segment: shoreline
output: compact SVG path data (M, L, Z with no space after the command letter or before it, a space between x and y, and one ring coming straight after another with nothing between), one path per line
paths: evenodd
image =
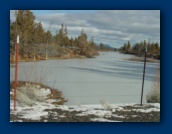
M18 62L36 62L50 60L58 60L71 59L83 59L96 58L94 57L99 56L99 52L97 55L89 56L82 56L82 55L74 57L73 56L69 57L71 56L66 57L68 56L64 57L66 56L58 57L50 57L47 59L43 58L38 60L31 59L27 60L22 60L24 59L20 60L19 58ZM13 64L15 64L15 61L11 62L10 60L10 65Z
M138 57L134 56L130 58L125 58L124 60L134 61L139 62L144 62L144 57ZM155 63L160 63L160 60L155 59L151 58L146 58L146 62Z

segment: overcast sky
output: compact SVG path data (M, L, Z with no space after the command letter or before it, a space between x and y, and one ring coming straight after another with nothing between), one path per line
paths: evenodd
M140 42L144 40L148 40L150 37L150 40L156 42L160 42L160 10L31 10L34 14L36 17L36 21L42 23L45 30L50 29L50 24L52 33L54 33L58 30L59 30L61 24L63 23L67 26L69 35L69 37L77 37L80 33L82 29L85 31L89 40L93 35L95 42L100 43L100 42L111 45L113 47L120 48L125 42L130 41L133 45L133 43ZM14 20L14 11L10 11L10 19Z

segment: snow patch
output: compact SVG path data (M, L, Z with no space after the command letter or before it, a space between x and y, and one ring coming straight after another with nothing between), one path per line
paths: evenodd
M152 108L148 109L133 109L133 111L145 113L148 113L154 111L155 112L159 112L160 110L155 108Z
M10 100L10 114L18 115L22 116L19 118L35 120L40 120L42 116L47 119L48 119L48 112L44 110L49 109L57 109L57 111L51 112L53 111L49 111L50 114L53 114L58 120L59 116L61 118L67 117L64 115L58 115L58 109L71 112L74 111L80 112L75 116L80 116L95 115L96 117L97 118L93 118L92 121L109 122L117 122L115 121L114 121L106 119L105 118L115 117L116 118L125 118L124 116L113 113L116 111L122 110L126 110L126 111L128 110L123 108L126 106L128 106L133 107L132 111L140 112L144 113L148 113L152 111L156 111L159 112L160 110L160 104L146 104L141 107L136 107L136 105L134 104L110 104L112 108L112 110L110 110L102 108L102 105L98 104L99 105L86 105L76 106L78 105L70 106L63 105L57 106L53 105L49 103L43 102L35 102L36 104L32 106L27 106L29 105L22 106L17 103L17 110L15 111L13 111L13 100ZM137 117L137 115L130 115L133 117ZM14 122L18 121L17 119L16 121L12 121ZM138 108L140 109L135 109ZM46 121L45 119L44 121ZM151 106L153 107L150 107Z
M123 116L121 116L114 114L111 116L118 118L126 118Z
M14 92L10 91L10 95L14 95Z
M61 115L57 117L63 118L67 116Z
M43 96L47 96L47 95L51 94L51 93L50 89L46 89L42 88L40 90Z
M121 121L116 121L110 120L103 118L94 118L90 120L94 121L105 122L119 122Z

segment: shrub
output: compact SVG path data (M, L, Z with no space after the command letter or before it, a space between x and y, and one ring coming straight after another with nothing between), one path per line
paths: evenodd
M152 89L148 94L146 98L148 103L160 103L160 68L159 68L156 70L155 77L153 84Z

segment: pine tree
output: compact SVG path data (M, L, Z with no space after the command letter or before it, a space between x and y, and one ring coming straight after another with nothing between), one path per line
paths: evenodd
M63 24L61 24L61 27L59 31L56 35L55 37L57 44L61 46L61 47L64 46L66 47L69 46L69 42L68 33L67 26L66 26Z
M89 43L92 48L95 48L96 46L95 42L94 41L94 37L92 36Z
M78 44L80 48L82 48L87 47L88 43L87 40L87 36L85 32L83 31L85 30L81 30L81 33L79 37L78 35L78 43L80 44Z
M124 50L126 53L127 49L127 46L124 42L123 52Z
M100 46L100 50L104 50L104 47L103 43L100 43L99 48Z
M36 24L35 33L35 43L39 44L44 43L45 43L45 33L43 28L41 22L40 22Z
M68 37L66 36L68 36L68 32L67 27L66 25L64 31L64 36Z
M12 22L10 19L10 54L14 55L15 51L15 46L17 35L18 31L17 33L17 27L15 22Z
M17 30L17 33L20 37L20 50L19 52L23 54L27 54L31 53L32 50L29 49L32 47L29 47L30 44L31 46L34 40L35 24L34 19L35 21L35 17L31 11L27 10L17 10L19 11L15 13L16 15L16 22L15 22Z
M128 41L127 47L127 51L130 51L131 47L130 41Z

